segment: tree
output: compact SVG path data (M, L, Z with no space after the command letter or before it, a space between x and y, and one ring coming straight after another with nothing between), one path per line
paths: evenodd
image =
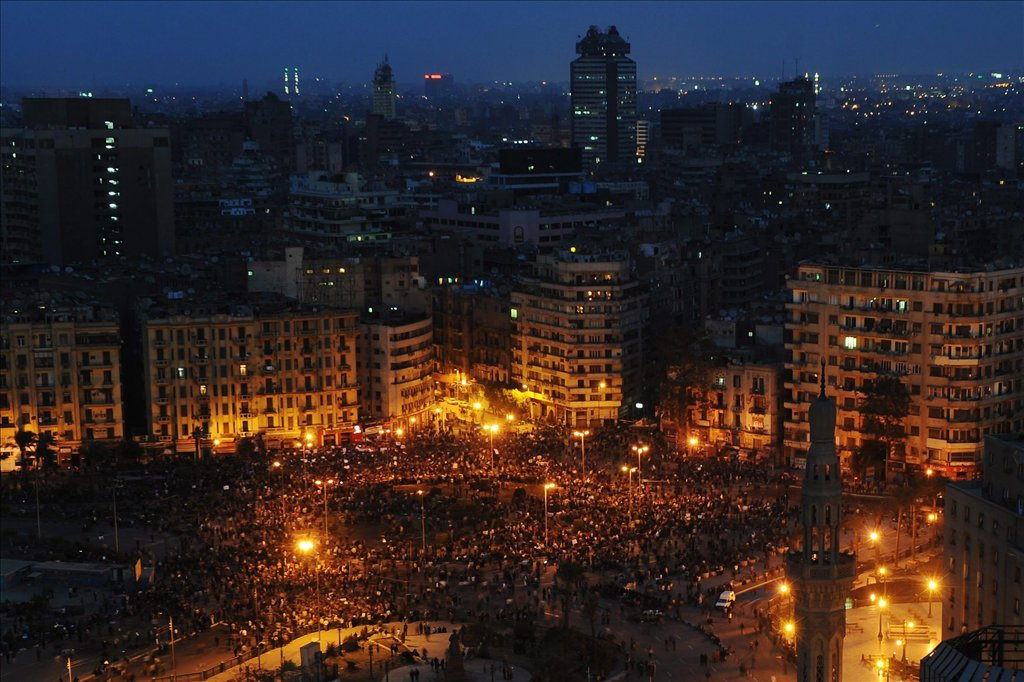
M36 439L36 456L37 468L48 467L56 467L56 462L55 454L53 449L55 442L53 435L48 431L38 435Z
M34 432L27 430L20 430L15 433L14 440L20 451L20 458L21 466L24 467L28 449L36 443L36 435Z
M905 436L903 422L909 412L910 404L910 395L907 388L896 375L884 374L863 385L860 409L862 419L861 432L872 440L881 443L884 450L884 459L887 471L896 443L902 443Z
M565 561L560 563L555 574L555 587L561 598L563 610L563 627L568 629L572 597L576 590L584 579L584 570L582 565L574 561Z

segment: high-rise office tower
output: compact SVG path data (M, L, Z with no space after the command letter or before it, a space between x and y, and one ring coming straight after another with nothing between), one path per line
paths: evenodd
M800 77L791 81L780 83L778 92L772 98L770 113L770 141L772 150L791 153L795 160L802 161L807 159L816 142L816 83L807 77Z
M623 39L613 25L605 33L591 25L585 37L576 44L577 57L570 65L572 118L571 122L572 146L582 148L584 167L591 170L602 163L635 161L637 146L636 81L636 63L626 56L630 51L630 44Z
M374 73L373 86L372 113L382 116L386 120L393 120L395 116L395 83L392 70L386 54L383 63L378 66Z
M174 254L173 180L168 128L135 128L128 99L57 98L23 100L24 128L0 130L0 181L0 252L4 261L62 264L107 256L166 256Z

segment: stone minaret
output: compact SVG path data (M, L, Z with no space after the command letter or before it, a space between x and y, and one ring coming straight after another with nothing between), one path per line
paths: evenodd
M840 682L842 678L842 650L845 633L845 602L856 574L856 562L854 554L840 551L842 495L839 460L835 448L836 407L834 401L825 396L825 366L821 370L821 392L809 408L809 418L811 445L807 453L805 477L802 487L800 517L803 533L802 548L789 553L786 572L793 587L797 664L797 682Z

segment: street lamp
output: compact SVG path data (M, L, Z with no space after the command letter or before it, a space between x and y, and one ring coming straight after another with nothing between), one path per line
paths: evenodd
M698 438L694 436L690 436L688 439L689 453L692 457L694 447L695 449L699 442Z
M490 458L490 467L493 473L494 467L494 454L493 439L494 435L499 429L498 424L489 424L483 426L483 429L488 432L489 436Z
M322 642L321 619L321 601L320 578L320 573L319 556L316 559L316 613L318 630L317 634L318 638L318 642ZM312 540L306 539L302 539L297 544L297 548L304 554L309 554L316 546Z
M642 485L641 460L641 457L649 451L649 447L645 445L639 444L632 446L632 451L636 453L638 462L636 472L637 470L638 482L638 489L640 489Z
M627 508L630 521L632 517L632 493L631 491L632 487L631 483L632 479L632 474L638 470L634 467L630 467L627 465L622 465L621 470L628 475L627 488Z
M328 479L324 480L318 479L314 481L316 485L322 489L323 493L324 521L324 541L326 542L329 534L328 527L328 513L327 490L327 486L335 484L335 479Z
M889 670L887 662L879 657L876 661L877 676L881 679L883 671L885 672L885 677L887 682L888 682L889 678Z
M929 593L928 606L928 615L930 619L932 616L932 605L933 597L934 593L938 586L937 581L933 579L930 579L927 584L927 588Z
M548 491L556 487L556 484L552 483L545 483L543 487L544 495L544 536L545 548L548 544Z
M879 619L878 631L877 635L879 650L880 652L883 638L882 625L882 619L883 611L887 604L886 600L883 598L878 598L877 602Z
M583 482L586 480L586 470L585 447L585 437L591 434L589 430L577 430L573 432L573 436L580 438L581 444L581 454L582 462L581 469Z

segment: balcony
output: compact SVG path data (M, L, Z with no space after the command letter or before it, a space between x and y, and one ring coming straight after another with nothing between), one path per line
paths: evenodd
M933 364L940 366L979 366L981 359L978 357L956 357L945 355L932 355Z
M254 409L250 409L248 410L244 410L239 412L239 416L242 418L254 418L258 415L258 411Z
M204 337L201 338L197 337L192 340L193 345L201 347L204 347L208 345L208 340Z

